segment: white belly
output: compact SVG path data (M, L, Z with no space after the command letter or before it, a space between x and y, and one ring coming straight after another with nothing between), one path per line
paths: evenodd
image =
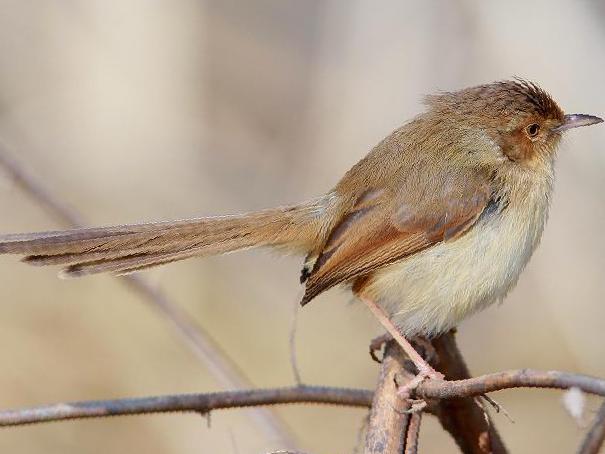
M548 200L548 196L528 202L524 223L512 214L509 207L501 213L483 218L465 234L455 240L437 245L397 263L388 266L378 272L363 293L379 302L406 336L421 334L429 336L438 334L453 328L464 318L496 301L500 301L514 285L538 243L547 217Z

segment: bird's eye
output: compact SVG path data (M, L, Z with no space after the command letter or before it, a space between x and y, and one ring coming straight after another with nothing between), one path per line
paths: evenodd
M540 130L540 125L536 123L535 123L528 125L526 129L528 136L532 138L537 136Z

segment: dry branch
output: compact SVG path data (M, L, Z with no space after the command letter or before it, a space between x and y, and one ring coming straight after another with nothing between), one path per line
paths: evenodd
M354 389L310 386L286 388L245 390L202 394L176 395L155 397L63 403L26 409L0 411L0 426L13 426L66 420L70 419L172 412L195 412L202 413L216 409L233 408L290 403L318 403L347 406L371 407L373 391ZM429 380L420 384L414 393L432 399L452 399L476 396L489 391L522 387L539 387L563 389L576 386L589 393L605 395L605 381L586 376L559 372L518 370L486 375L470 379L453 381ZM407 415L401 411L406 405L404 399L398 399L393 407L386 403L381 407L392 420L385 422L395 431L384 434L391 437L394 432L401 436L400 428L406 429ZM400 363L395 363L388 371L381 383L390 387L387 394L392 400L395 384L392 380L394 371L401 371ZM605 419L603 408L590 433L590 438L598 440L596 435L600 433L598 427Z
M358 407L369 407L371 404L373 392L368 390L313 386L302 386L268 389L258 389L238 391L229 391L200 394L186 394L124 399L72 402L17 410L0 411L0 427L28 425L29 424L88 418L174 412L186 412L207 413L213 410L280 404L308 403Z
M530 369L521 369L500 372L462 380L449 381L439 380L427 380L420 384L415 391L416 397L425 399L447 399L459 397L466 397L479 396L487 393L504 389L517 388L539 388L568 389L572 387L576 387L589 394L605 396L605 380L585 375L556 371L542 371Z
M408 411L410 407L408 400L398 395L397 391L398 385L402 385L413 377L404 369L405 356L395 341L389 341L386 345L379 378L374 397L367 430L365 448L365 454L399 454L403 452L406 439L406 432L410 419Z

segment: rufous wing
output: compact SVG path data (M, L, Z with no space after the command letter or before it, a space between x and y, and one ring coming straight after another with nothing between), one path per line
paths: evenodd
M404 193L398 194L390 190L372 189L372 194L380 194L368 201L365 195L360 198L361 203L355 204L332 230L307 279L305 293L301 303L305 304L322 292L340 283L349 282L420 251L440 242L456 238L470 228L489 204L492 194L488 179L472 178L468 180L461 180L459 185L448 182L435 189L420 199L412 200Z

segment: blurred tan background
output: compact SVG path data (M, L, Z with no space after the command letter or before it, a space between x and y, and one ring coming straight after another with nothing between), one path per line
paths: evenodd
M236 0L210 1L0 1L0 138L54 191L96 225L237 212L301 200L324 192L380 139L422 109L421 95L519 75L542 83L567 111L605 115L605 4L601 2L538 1L524 2L357 0L325 1ZM61 282L53 270L22 266L12 257L0 258L0 407L8 408L64 401L217 390L222 389L156 313L118 282L105 276ZM605 128L597 127L570 133L559 155L557 188L543 243L504 306L494 307L463 324L458 338L474 374L521 367L567 370L605 376L604 318L605 196ZM292 384L287 348L292 306L302 293L297 281L302 260L251 252L176 264L146 274L210 331L258 387ZM148 416L62 423L0 430L0 451L19 453L263 453L281 446L257 431L243 411L214 412L210 427L197 415ZM378 367L367 356L368 341L381 331L368 312L340 290L323 295L300 312L297 343L303 380L315 384L374 387ZM515 425L496 415L497 424L513 453L573 452L583 433L562 408L560 393L536 390L503 392L494 395L515 418ZM365 411L348 409L292 406L278 409L300 441L300 448L310 453L352 453ZM53 229L58 225L0 171L0 233ZM454 452L453 443L428 416L421 430L422 453ZM589 400L586 416L591 416L598 402Z

